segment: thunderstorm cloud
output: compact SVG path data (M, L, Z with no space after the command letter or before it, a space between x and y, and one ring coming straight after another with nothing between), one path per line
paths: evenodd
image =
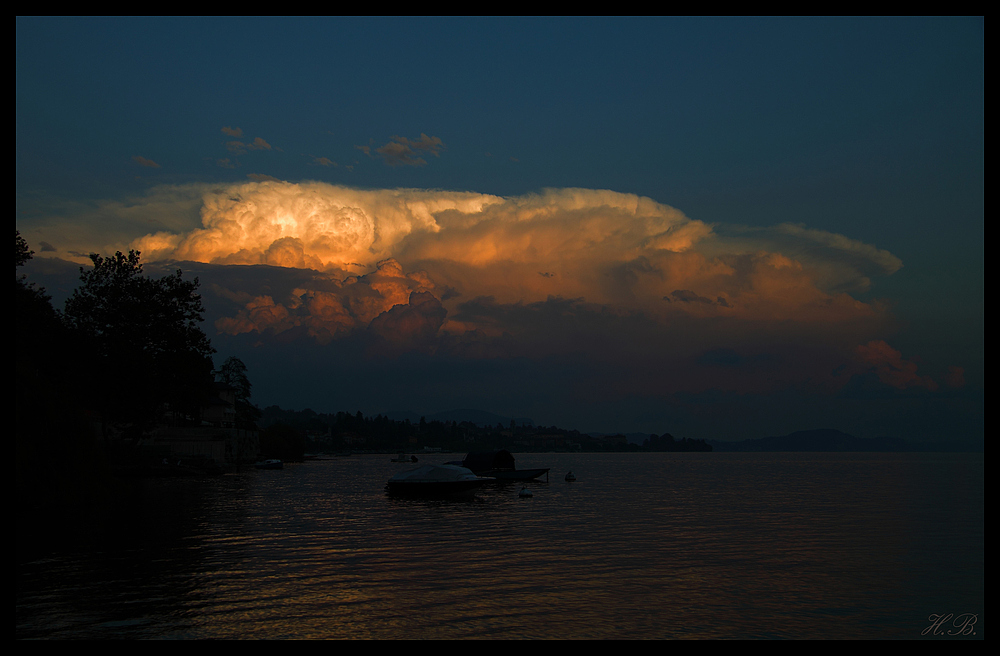
M879 337L891 319L880 304L858 300L852 293L869 287L872 276L893 274L902 264L891 253L840 235L791 225L760 229L711 226L646 197L604 190L568 188L510 197L469 192L411 189L358 189L317 182L290 183L255 175L256 181L220 186L160 187L144 199L102 206L105 215L147 213L145 223L161 226L122 245L142 251L143 261L200 263L212 270L254 271L225 283L221 275L210 289L229 309L213 323L218 334L305 339L322 346L344 339L365 339L369 348L380 352L433 351L455 355L547 357L578 354L608 363L628 362L638 372L621 386L639 394L654 388L760 390L761 379L776 387L806 381L818 386L842 384L845 363L892 386L933 386ZM181 218L166 219L171 198ZM705 353L727 355L723 367ZM276 276L281 271L299 271L295 278ZM667 367L677 375L667 380L661 373Z

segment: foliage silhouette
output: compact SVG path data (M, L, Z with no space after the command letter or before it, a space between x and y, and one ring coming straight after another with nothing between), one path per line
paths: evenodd
M236 390L236 408L237 428L248 429L255 429L257 420L261 418L261 411L250 402L252 390L252 385L247 374L247 367L239 358L232 356L227 359L216 373L217 379L221 382Z
M16 230L16 267L23 266L27 261L31 259L34 252L30 250L26 241L20 235L18 230Z
M237 390L237 398L247 400L251 397L252 386L247 375L247 367L239 358L232 356L227 358L216 374L219 381L224 383Z
M82 392L89 383L84 377L86 370L86 347L64 322L44 291L16 275L15 294L15 380L16 505L17 511L18 535L35 537L58 516L63 519L74 516L82 503L106 492L108 478L98 453ZM32 258L33 253L16 230L16 270Z
M84 336L90 347L94 396L92 400L100 411L104 435L109 438L112 427L122 436L136 440L161 418L165 407L169 408L174 421L196 417L203 402L211 394L213 349L208 338L199 326L204 309L197 291L199 280L185 281L180 271L156 280L143 274L139 251L132 250L126 256L120 251L108 259L92 253L93 270L81 270L81 285L66 302L65 319L70 327Z

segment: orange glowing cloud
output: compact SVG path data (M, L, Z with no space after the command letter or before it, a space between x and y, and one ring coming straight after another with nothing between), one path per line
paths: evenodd
M236 335L250 332L279 334L299 327L321 344L360 329L372 328L387 337L387 325L411 329L405 332L413 332L414 320L428 315L427 311L414 315L403 312L408 305L426 306L431 298L436 304L435 315L444 309L433 295L434 285L421 273L405 274L397 261L388 259L378 262L376 271L363 276L349 276L343 280L329 278L324 281L325 289L296 288L285 298L276 301L270 296L255 297L248 301L235 317L227 317L216 321L216 327L220 332ZM435 333L445 319L442 313L431 334ZM410 318L406 320L399 319L400 313Z
M857 354L860 361L872 368L882 383L901 390L914 387L925 388L934 392L939 386L930 377L917 375L917 364L903 359L901 353L882 340L877 340L857 347Z
M453 333L486 328L453 317L460 304L482 296L500 304L538 304L552 298L581 299L590 304L624 312L639 312L666 325L675 317L830 325L878 319L882 308L855 300L847 291L867 287L871 274L890 274L902 265L892 254L836 234L794 226L724 233L649 198L603 190L561 189L508 198L475 193L409 189L361 190L315 182L297 184L267 180L201 191L201 227L183 231L158 231L135 240L130 244L150 260L186 260L218 264L261 264L322 272L330 282L321 289L302 289L288 298L258 296L237 315L217 325L223 332L284 331L297 326L323 342L361 328L375 330L374 319L398 306L411 309L408 321L385 318L376 323L383 335L387 325L414 326L427 318L410 306L432 294L448 317L420 324Z
M306 266L318 269L342 269L350 266L371 267L379 260L394 256L394 250L402 239L413 233L438 231L433 213L450 209L465 212L476 212L492 198L479 194L409 191L363 191L317 183L295 184L262 180L204 193L201 214L203 227L184 234L155 233L134 241L133 246L154 259L177 259L230 264L273 264L281 266Z

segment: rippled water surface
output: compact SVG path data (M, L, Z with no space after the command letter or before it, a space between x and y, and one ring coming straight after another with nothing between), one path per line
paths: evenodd
M933 614L975 613L968 637L984 637L984 454L661 454L520 454L518 467L552 467L551 478L531 484L534 498L518 499L519 485L483 489L472 502L397 500L384 496L384 482L402 467L381 454L288 465L281 471L253 471L204 480L144 481L138 496L74 544L41 550L17 565L16 635L26 638L920 638ZM575 484L562 481L570 468L579 477Z

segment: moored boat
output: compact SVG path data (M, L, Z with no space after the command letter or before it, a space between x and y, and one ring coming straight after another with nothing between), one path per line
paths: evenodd
M475 474L496 479L501 482L515 480L523 481L532 480L546 474L546 479L550 468L522 469L516 469L513 455L504 448L493 452L470 452L461 463L456 463L472 470Z
M454 465L433 465L429 464L398 473L387 481L386 490L390 495L417 497L455 497L472 496L478 488L491 479L479 477L467 468Z

